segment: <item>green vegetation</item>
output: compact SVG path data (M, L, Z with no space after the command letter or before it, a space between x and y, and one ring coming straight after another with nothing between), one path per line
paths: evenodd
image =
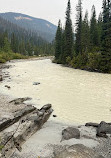
M88 70L91 71L95 71L107 73L111 73L111 0L103 0L103 9L102 13L100 13L98 18L97 20L95 6L92 6L91 17L90 22L88 19L88 12L86 11L85 15L83 18L82 9L82 0L78 0L78 4L76 8L77 12L76 23L76 28L74 34L72 31L72 23L70 17L71 11L71 7L70 0L68 0L68 3L66 13L66 23L64 29L62 29L60 21L59 22L55 40L55 62L58 63L64 64L75 68Z
M28 56L37 56L42 55L40 56L49 55L53 55L54 53L54 45L52 41L52 43L48 43L48 42L44 40L35 33L31 32L30 30L28 31L4 19L3 19L0 17L0 52L0 63L3 63L9 60L14 59L21 59L28 58Z

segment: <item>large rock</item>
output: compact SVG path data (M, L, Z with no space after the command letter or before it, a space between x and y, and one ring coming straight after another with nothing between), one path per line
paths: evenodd
M99 124L99 125L97 129L97 136L102 137L108 138L107 137L106 133L107 134L111 134L111 125L103 121Z
M80 137L80 132L77 128L71 127L69 127L65 129L62 131L62 140L68 140L72 138L74 138L79 139Z
M25 108L16 113L14 120L18 121L17 124L16 122L17 126L14 126L15 124L13 124L13 125L12 129L14 129L14 131L5 135L5 137L3 133L3 137L2 137L4 148L2 150L2 158L7 158L11 156L15 149L16 147L20 152L22 149L22 147L21 147L24 142L42 127L44 123L48 120L50 116L53 111L51 105L46 105L40 110L36 109L35 107L29 106L28 106ZM9 120L13 122L12 123L14 123L12 118L11 120ZM11 123L9 124L11 125Z
M20 110L16 113L15 112L14 118L0 120L0 132L7 128L8 127L12 125L18 121L24 116L36 110L36 108L32 106L26 106L26 107Z
M99 155L93 151L93 150L89 148L84 146L85 145L79 144L75 144L77 145L74 145L67 147L62 151L59 153L54 152L54 158L105 158L103 156Z

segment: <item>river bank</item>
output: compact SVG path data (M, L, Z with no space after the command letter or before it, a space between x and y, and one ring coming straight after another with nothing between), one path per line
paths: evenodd
M108 138L102 138L96 137L96 128L92 127L86 127L83 125L76 125L76 123L71 124L58 121L59 117L55 118L51 116L47 123L43 125L42 129L40 130L28 139L27 140L21 147L22 148L21 152L16 149L15 149L13 154L12 154L11 158L38 158L36 157L45 158L62 158L66 156L68 151L68 154L70 154L70 150L76 150L77 152L76 157L79 158L82 153L83 158L94 158L93 154L95 154L95 158L103 158L103 157L98 155L102 155L106 158L110 158L110 152L109 154L110 146L110 134ZM2 119L2 116L5 117L7 116L6 112L9 112L9 110L12 106L12 110L15 111L17 110L17 105L12 104L14 103L8 103L13 99L12 97L8 95L9 96L0 95L0 113L2 110L3 114L2 112L0 116ZM62 139L62 131L68 127L70 126L77 129L78 129L80 133L80 137L78 139L74 138L68 139L70 140L65 140L61 141ZM27 105L21 104L19 106L19 110ZM73 147L74 148L69 150L68 148L72 146L73 144ZM83 146L79 145L78 146L74 146L75 145L77 145L77 144L81 144L85 146ZM62 152L66 154L64 155L60 155ZM11 117L12 113L11 112L9 117ZM83 151L78 151L79 149ZM16 91L17 90L16 88L18 87L15 87ZM10 89L7 91L11 91Z

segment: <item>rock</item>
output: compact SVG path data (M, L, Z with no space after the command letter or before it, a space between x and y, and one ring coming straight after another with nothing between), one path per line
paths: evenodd
M62 131L62 140L68 140L72 138L80 139L80 132L77 128L71 127L69 127L65 129Z
M40 110L40 111L43 110L47 110L51 108L51 104L47 104L43 106Z
M15 150L15 148L19 150L20 152L22 149L21 147L24 142L41 128L45 122L49 119L50 116L53 111L52 108L48 108L47 110L44 110L44 112L42 116L39 116L38 114L40 110L41 113L40 109L38 112L38 109L34 110L34 112L28 113L29 114L26 113L30 110L28 109L33 107L29 106L25 107L27 108L20 110L22 111L17 112L14 119L18 120L18 126L12 131L13 132L7 135L9 136L4 139L5 145L2 151L2 154L4 157L5 158L11 157L11 154L12 156ZM20 116L23 116L23 117L21 120ZM27 115L24 116L24 114L28 114ZM12 118L11 120L13 120ZM13 126L14 128L14 125Z
M4 86L9 89L11 88L11 87L7 85Z
M0 75L0 81L3 81L2 75Z
M24 101L31 100L33 98L26 97L24 98L18 98L9 102L10 103L18 104L22 104Z
M57 117L57 115L53 115L53 117Z
M89 126L98 127L99 125L100 124L96 123L88 122L90 123L86 123L85 126Z
M80 144L76 144L76 145L69 146L64 149L64 150L59 153L55 153L54 151L54 158L105 158L103 156L99 155L97 155L99 154L94 152L96 151L92 151L94 150L87 147L83 146L85 145Z
M7 128L8 127L12 125L18 121L19 121L19 119L28 114L34 111L35 109L36 111L36 108L32 106L26 106L25 108L19 111L15 114L14 118L6 119L1 120L0 123L0 132Z
M39 82L34 82L33 85L39 85L41 83Z
M106 138L109 137L105 134L111 134L111 125L103 121L99 124L99 125L97 129L97 136Z

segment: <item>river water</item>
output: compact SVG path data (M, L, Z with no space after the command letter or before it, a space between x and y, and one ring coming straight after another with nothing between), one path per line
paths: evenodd
M99 122L103 120L111 123L111 74L103 74L84 71L70 68L59 65L52 63L50 59L45 60L25 61L19 61L9 63L14 66L7 70L11 77L11 81L8 77L0 86L0 91L5 94L9 95L14 98L23 97L31 97L33 102L36 107L40 107L48 103L52 104L54 110L54 114L56 114L58 120L66 122L82 123L89 122ZM40 82L40 85L33 85L33 82ZM4 86L7 85L11 86L11 89L9 90Z

